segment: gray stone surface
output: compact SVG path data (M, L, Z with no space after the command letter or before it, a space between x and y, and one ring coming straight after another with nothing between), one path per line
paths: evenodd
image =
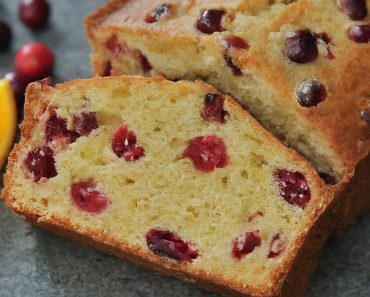
M170 297L174 296L193 297L209 297L213 295L171 278L165 277L123 261L95 251L37 229L31 227L15 216L0 202L0 297L22 297L26 296L49 297L79 297L102 296L116 297L120 296L131 297ZM31 40L43 41L53 48L57 58L54 80L61 81L90 76L89 48L85 38L82 22L84 16L104 2L103 0L51 0L53 11L51 23L48 29L37 33L32 33L22 26L16 18L17 0L0 0L0 17L10 22L15 34L13 49L8 53L0 55L0 75L12 70L14 51L22 44ZM331 241L323 251L320 264L309 289L308 297L370 297L370 215L367 215L341 238Z

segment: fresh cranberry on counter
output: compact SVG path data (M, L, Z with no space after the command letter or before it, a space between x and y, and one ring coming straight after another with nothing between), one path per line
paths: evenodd
M44 0L22 0L19 5L19 12L18 10L20 20L28 27L32 29L38 29L43 28L47 23L49 18L50 10L48 1Z
M24 45L19 49L16 55L16 68L17 72L27 77L32 81L42 79L49 76L51 74L54 63L54 56L51 50L47 47L41 43L32 42Z
M28 80L28 78L18 73L14 72L9 72L3 77L6 79L10 82L11 85L18 102L21 103L24 101L24 97L25 91L27 86L31 81Z

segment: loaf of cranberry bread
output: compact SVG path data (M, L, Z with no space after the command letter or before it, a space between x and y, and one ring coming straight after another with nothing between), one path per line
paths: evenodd
M358 162L368 155L370 148L370 19L368 11L370 0L299 0L295 1L239 0L220 1L190 0L113 0L98 10L86 20L89 39L93 48L92 59L95 73L100 75L135 74L153 75L160 74L172 80L201 78L234 97L255 116L262 125L305 156L329 184L350 179Z
M333 200L333 191L320 178L311 165L291 149L287 148L265 130L231 98L200 82L171 82L161 78L125 77L121 76L75 81L52 87L43 82L31 84L27 89L24 121L21 126L22 138L10 156L3 194L9 207L17 213L42 227L100 249L190 281L226 296L290 296L290 290L294 290L294 296L303 296L309 275L313 270L319 249L326 240L331 223L319 224L325 221Z

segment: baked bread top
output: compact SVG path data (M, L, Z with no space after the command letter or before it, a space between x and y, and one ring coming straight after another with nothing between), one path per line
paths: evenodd
M95 51L100 51L96 44L104 33L117 34L118 41L139 49L146 56L156 72L171 78L202 78L234 96L253 113L263 125L304 154L314 165L319 172L334 177L337 181L348 179L352 174L357 163L370 152L370 43L366 42L366 36L370 35L369 0L349 1L324 0L272 1L263 0L205 1L169 1L158 0L118 1L113 0L86 19L89 35ZM244 93L236 91L248 85L246 77L252 77L259 83L251 84L252 88L246 97L253 97L255 91L260 99L265 96L267 105L272 104L272 110L267 112L253 106L253 99L242 98ZM241 80L239 87L220 74L215 80L212 76L219 64L229 65L221 72L233 72L235 81ZM95 64L95 71L100 74L99 64ZM193 52L185 50L190 46L196 48ZM231 36L242 39L226 41ZM178 51L184 48L184 56Z
M29 218L79 233L121 250L130 258L137 258L168 271L216 285L250 296L270 296L278 294L311 228L331 203L333 194L309 164L293 150L287 148L265 130L233 100L203 83L173 82L158 78L150 79L135 77L110 77L76 81L52 87L43 82L32 84L28 87L21 141L10 155L3 194L8 205L15 211Z

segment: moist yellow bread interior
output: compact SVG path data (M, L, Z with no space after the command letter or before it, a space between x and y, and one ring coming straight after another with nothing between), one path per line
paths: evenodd
M225 122L206 121L201 115L204 108L204 99L207 94L218 94L216 90L202 83L172 82L157 78L149 79L134 77L112 77L76 81L52 87L37 82L27 89L26 118L22 125L23 137L10 158L10 166L5 179L6 185L4 194L10 207L17 211L36 215L40 221L65 222L74 231L86 234L94 234L95 238L111 238L133 250L143 258L150 262L170 263L182 270L197 275L204 273L218 282L236 287L245 292L271 292L279 288L308 231L329 203L331 197L325 185L308 163L297 154L280 143L229 97L224 96ZM191 139L208 135L216 136L225 142L228 158L227 165L209 172L201 171L194 167L192 160L183 154ZM79 137L73 143L61 145L45 143L45 125L53 113L67 121L68 129L73 130L73 115L84 113L96 114L98 127L88 135ZM153 228L171 231L197 250L198 256L190 261L178 261L153 253L148 247L145 234ZM276 175L277 169L301 173L308 184L311 198L305 208L290 204L283 198ZM71 199L71 184L86 181L95 183L97 188L110 200L109 204L101 213L91 213L80 209ZM49 145L54 151L57 176L35 181L23 163L30 151ZM124 125L136 135L138 144L145 150L145 154L136 160L127 161L117 156L112 149L112 140L117 130ZM255 232L262 242L250 253L240 259L233 257L232 252L235 240L247 232ZM273 240L279 234L282 245L278 255L269 257Z
M265 127L285 142L299 151L313 164L317 171L337 182L353 172L355 166L369 151L368 127L361 121L361 114L368 106L369 93L368 74L370 49L368 44L356 44L347 37L347 28L355 23L340 8L336 1L316 1L310 0L288 1L250 1L246 0L212 1L139 0L135 1L113 1L87 19L87 28L93 49L92 58L95 74L103 75L136 74L152 75L161 74L170 79L202 79L235 98ZM318 58L310 63L300 64L292 62L287 58L284 40L289 32L308 29L315 34L326 33L330 38L330 43L318 42ZM303 80L316 79L323 83L328 93L327 99L316 107L304 108L298 104L296 97L297 87ZM225 11L222 22L223 31L208 35L197 30L196 23L202 11L213 9ZM228 59L242 72L236 76L225 61L225 49L222 45L222 38L232 35L238 36L248 44L249 48L230 51ZM153 23L145 23L145 16L164 2L171 8L169 14ZM125 49L119 52L107 48L107 41L111 46L118 45ZM328 58L329 50L336 58ZM370 1L365 2L370 9Z

